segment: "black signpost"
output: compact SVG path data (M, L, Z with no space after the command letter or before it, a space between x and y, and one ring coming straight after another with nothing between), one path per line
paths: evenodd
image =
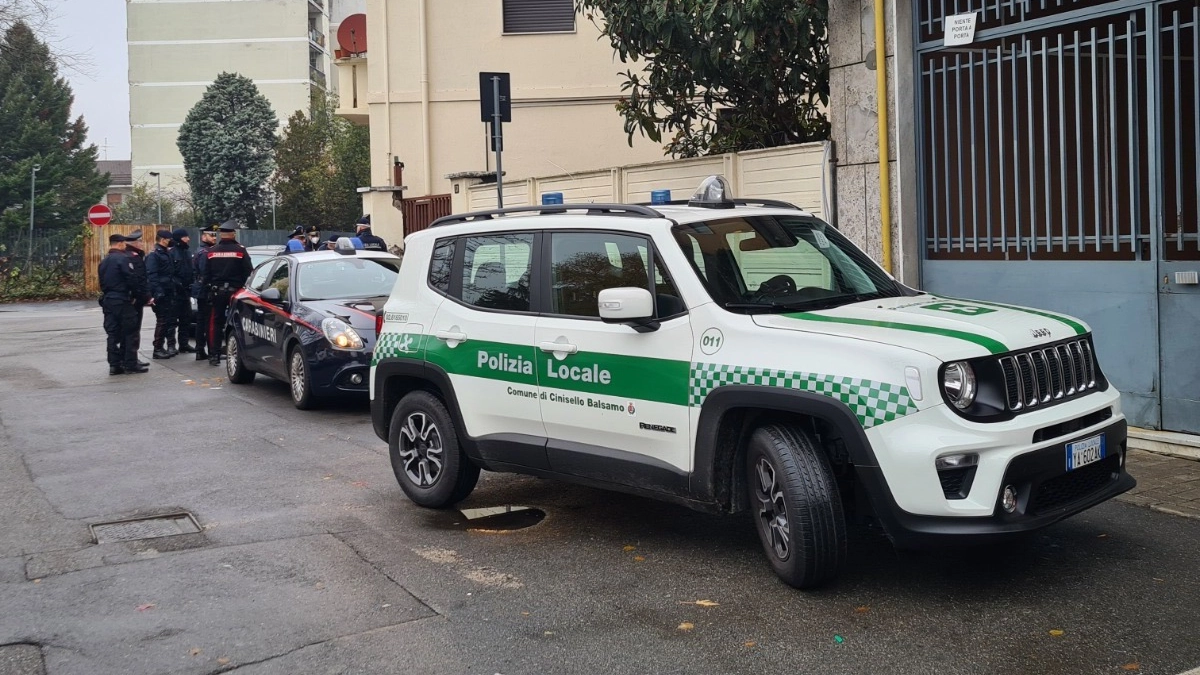
M480 87L481 121L490 123L490 133L491 147L496 155L497 199L498 208L503 208L502 167L502 157L503 143L502 122L511 122L511 102L509 73L489 72L479 72Z

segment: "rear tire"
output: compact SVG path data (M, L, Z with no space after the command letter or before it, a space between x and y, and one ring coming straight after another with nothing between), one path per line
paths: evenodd
M226 372L231 383L238 384L249 384L254 380L255 372L246 366L243 357L243 350L237 340L236 331L230 329L226 344Z
M396 479L407 496L418 505L431 508L446 508L464 499L474 490L481 470L462 452L451 417L440 399L427 391L414 391L404 396L394 410L389 427L389 454Z
M791 426L767 425L754 431L749 440L746 456L747 495L763 548L776 574L787 584L802 589L814 588L835 579L846 559L847 540L843 510L837 484L826 456L806 432Z

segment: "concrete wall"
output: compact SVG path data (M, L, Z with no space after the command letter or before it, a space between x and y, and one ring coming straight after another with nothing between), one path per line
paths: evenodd
M649 202L652 190L669 189L673 199L687 199L706 176L716 174L725 175L735 197L777 199L790 202L822 218L826 217L829 176L827 160L829 145L824 142L684 160L672 160L565 175L561 174L504 181L504 205L510 207L539 204L545 192L562 192L564 203L628 203ZM495 183L480 183L478 178L455 179L452 194L452 211L456 213L493 209L497 204Z
M876 94L874 0L830 0L829 34L831 95L829 110L836 167L836 221L841 230L878 260L882 257L878 118L879 102ZM893 274L908 284L919 284L920 227L917 221L915 113L911 83L913 45L911 3L901 0L885 0L889 140ZM897 90L897 72L902 86Z

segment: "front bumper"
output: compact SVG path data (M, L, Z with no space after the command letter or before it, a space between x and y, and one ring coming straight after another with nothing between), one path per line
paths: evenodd
M319 396L329 396L341 394L365 395L369 392L371 352L351 352L326 349L318 352L314 358L310 357L309 361L313 393Z
M880 467L857 467L858 475L868 492L875 514L892 540L903 545L969 544L993 541L1043 528L1134 488L1136 481L1125 470L1127 422L1122 418L1103 427L1068 437L1042 448L1015 456L1009 462L1000 481L1001 486L1014 486L1018 496L1016 510L1007 514L1000 505L1003 487L978 497L990 498L992 505L992 514L978 517L920 515L905 511L897 506ZM1070 443L1092 437L1104 433L1107 452L1104 459L1071 471L1066 470L1066 446Z

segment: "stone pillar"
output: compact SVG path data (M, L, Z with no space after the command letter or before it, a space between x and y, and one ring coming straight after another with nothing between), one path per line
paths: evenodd
M833 218L840 230L879 262L882 256L880 208L878 109L876 86L874 0L829 0L830 92L829 114L834 148L835 206ZM908 285L918 285L921 232L917 221L915 113L912 82L913 58L911 3L904 0L886 0L886 46L888 81L889 152L892 228L892 273Z

